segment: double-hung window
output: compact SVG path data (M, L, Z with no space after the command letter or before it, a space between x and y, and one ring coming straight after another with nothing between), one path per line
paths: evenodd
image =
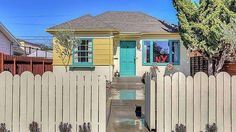
M89 67L93 66L93 40L91 39L80 39L80 44L76 45L78 46L73 49L73 66L84 67Z
M152 65L155 63L157 63L159 65L165 65L169 63L177 65L180 64L180 45L178 40L144 40L143 43L143 47L142 45L143 51L143 65Z

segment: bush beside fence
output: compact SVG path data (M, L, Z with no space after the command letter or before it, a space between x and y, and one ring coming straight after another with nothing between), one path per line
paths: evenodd
M105 77L97 75L91 72L90 74L86 73L86 74L74 72L69 72L62 75L56 74L49 72L44 73L42 76L38 75L34 76L31 72L24 72L21 76L17 75L13 76L10 72L2 72L0 75L0 123L6 123L6 128L12 132L25 132L29 131L29 126L33 121L38 123L38 126L41 132L59 132L59 126L61 122L72 124L72 132L78 132L81 126L85 123L83 122L90 123L92 132L106 132L106 84Z
M187 77L182 73L178 72L171 76L163 76L158 73L157 78L152 79L152 75L149 73L146 74L146 94L151 96L146 96L146 100L150 100L150 104L146 104L146 113L145 117L147 124L150 128L150 129L154 129L159 132L170 132L176 130L176 126L185 125L187 132L196 132L205 131L211 127L215 122L214 130L216 126L218 132L236 132L236 76L231 76L227 73L224 72L220 73L216 76L208 76L202 72L197 73L194 77L189 76Z

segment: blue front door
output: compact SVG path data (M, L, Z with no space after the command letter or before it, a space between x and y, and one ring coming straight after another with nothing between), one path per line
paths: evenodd
M120 44L120 75L123 77L131 77L136 75L136 41L121 41Z

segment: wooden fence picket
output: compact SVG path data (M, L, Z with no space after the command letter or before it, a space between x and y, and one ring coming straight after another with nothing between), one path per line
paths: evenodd
M77 86L77 96L78 94L77 99L77 129L78 127L78 126L83 124L84 122L84 112L85 114L84 108L85 104L84 103L84 96L85 98L84 93L84 83L85 83L84 79L84 75L77 76L78 79L77 84L78 88Z
M57 126L56 130L59 131L58 125L63 121L63 106L62 108L63 104L63 85L62 74L55 74L56 78L56 90L55 95L56 93L56 107L55 105L56 109L56 128Z
M27 120L26 124L27 122L27 130L28 128L30 123L31 123L35 120L33 119L34 117L34 87L35 89L34 84L34 75L30 72L25 72L27 75L27 92L26 94L27 98L26 96L27 100L27 105L26 103L27 108L26 113L27 111L27 116L26 114L27 119L25 120Z
M172 130L175 130L176 123L177 125L179 122L179 94L178 96L179 90L179 73L175 73L172 77L172 99L171 97L172 101L172 122L171 127L172 125ZM170 83L169 81L168 83Z
M34 121L38 123L39 123L39 128L41 128L41 100L42 102L41 98L42 94L42 89L41 85L42 83L42 79L40 75L36 75L35 78L35 85L34 100Z
M179 107L179 114L178 112L179 122L177 123L181 124L186 125L186 95L185 97L186 93L186 78L184 74L180 72L178 73L179 75L178 74L179 78L179 93L178 91L179 98L179 103L178 101Z
M152 95L154 98L156 94L157 95L156 102L157 102L156 109L157 110L156 115L157 121L156 128L158 131L159 132L165 131L164 130L164 122L163 122L165 114L164 113L164 89L165 89L164 85L164 77L161 75L159 75L156 81L157 85L158 84L156 88L157 89L152 89L152 92L155 93L157 93ZM154 106L152 107L155 107L155 102L153 104ZM155 115L154 113L153 111L153 115ZM169 81L167 80L165 80L165 81ZM172 82L167 82L170 83Z
M6 87L5 92L6 92L5 99L6 99L5 102L6 100L5 104L6 102L5 107L5 122L8 128L8 130L10 130L11 132L12 128L12 106L13 108L12 99L12 94L13 78L12 74L8 72L5 72L5 78L6 82L5 89Z
M27 116L27 94L28 78L28 72L25 72L21 74L20 89L20 132L23 132L28 131Z
M19 114L20 110L19 112L20 106L20 99L19 101L20 95L20 77L19 75L15 75L13 78L13 114L12 112L13 116L13 122L12 120L13 125L12 132L15 132L20 130L20 121L19 123L20 118ZM1 83L1 79L0 81Z
M69 116L70 115L69 113L70 111L69 112L70 105L70 101L69 103L70 97L70 85L69 81L70 77L70 73L68 72L64 74L63 77L63 121L64 123L68 123L70 121Z
M164 88L165 92L165 100L164 98L165 102L165 111L164 109L165 113L164 117L165 119L165 127L164 127L166 132L169 132L167 131L171 132L172 128L170 127L173 125L169 125L172 123L171 116L168 115L171 115L171 111L172 105L171 107L171 102L172 90L171 85L170 81L171 83L171 78L169 76L165 76L165 83L164 81L165 85L164 83L165 87L164 85L165 89Z
M97 132L98 130L98 108L99 104L98 99L99 95L98 90L99 92L98 87L98 76L97 74L93 74L92 77L92 116L91 114L92 120L92 128L93 132Z
M224 107L224 132L231 132L231 78L229 74L225 72L224 73L224 78L223 83L224 81L223 87L224 85L224 92L223 90L224 96L223 96L224 98L224 103L223 101Z
M87 124L87 122L91 122L91 87L92 89L91 84L91 72L85 75L85 95L84 93L85 97L85 104L84 111L85 109L84 114L85 112L84 116L84 120Z
M198 132L201 131L201 98L200 100L201 96L201 73L197 73L196 75L195 73L194 80L194 132Z
M200 82L201 87L200 92L201 90L200 94L201 94L200 96L201 100L200 104L201 102L201 116L200 114L201 118L201 123L200 125L201 131L204 131L206 127L206 123L207 125L209 120L209 116L208 112L209 112L208 108L209 104L208 105L209 99L208 101L209 92L208 75L202 72L200 73L201 75L200 74L201 79Z
M224 101L223 102L224 98L224 81L223 83L224 79L224 73L219 73L216 78L217 85L216 83L217 91L217 97L216 104L217 102L216 110L217 108L216 120L218 131L219 132L223 132L224 130L224 103L223 105Z
M5 72L4 72L0 74L0 83L1 81L0 89L1 93L0 91L0 123L5 122L5 93L6 95L5 90L6 88L5 87L6 85Z
M55 75L51 72L47 72L44 74L48 74L48 83L49 81L48 88L48 97L49 95L48 100L49 98L48 103L49 106L48 107L49 117L48 115L49 124L48 128L50 132L54 132L56 130L57 124L55 124L56 120L55 122L55 107L56 109L55 105L56 101L55 103L55 89L56 91L55 86L56 88L55 83Z
M49 113L48 108L49 110L48 106L49 108L49 95L48 97L49 93L49 73L47 72L48 73L44 73L42 76L42 130L43 132L45 131L49 131Z
M186 82L187 89L186 87L187 92L186 95L187 93L186 98L186 127L187 125L186 131L189 132L193 132L194 130L194 113L193 115L194 111L194 82L192 77L190 76L187 77L187 84Z
M210 76L209 79L209 124L217 123L216 122L216 80L215 76Z
M233 76L231 81L232 87L231 86L232 90L232 111L231 109L232 113L232 132L235 132L236 130L236 76Z
M99 81L99 132L105 132L106 130L106 81L104 76L100 76Z
M158 113L156 113L157 106L159 105L158 102L157 102L155 97L157 93L156 94L157 88L158 87L155 87L156 80L152 79L152 77L149 78L150 82L150 86L152 86L150 89L150 94L149 94L151 99L150 100L150 105L149 103L150 107L150 111L151 110L149 114L150 114L150 125L151 127L149 128L155 128L155 120L152 120L156 118L157 120L159 117L157 119ZM162 87L163 87L163 83L162 85L161 83L157 86ZM160 110L159 112L161 112ZM159 126L161 126L160 124Z
M38 75L34 76L31 72L25 72L20 75L22 76L17 75L13 76L10 72L2 72L0 75L0 123L6 123L6 128L12 132L29 132L29 126L34 120L38 125L40 132L58 132L60 123L68 123L72 125L72 132L76 132L79 131L79 125L83 126L83 123L90 123L93 132L106 132L106 81L105 77L97 74L82 72L67 72L62 75L58 73L46 72L42 76Z
M72 132L76 132L78 131L76 127L76 82L77 84L76 79L76 74L72 72L71 71L69 77L70 75L70 122L72 126Z
M145 84L147 88L145 88L145 99L146 97L145 102L145 111L149 111L150 112L146 112L145 115L145 120L150 129L152 129L152 125L151 127L150 123L151 125L150 121L154 121L149 118L151 118L150 113L152 113L151 109L152 110L154 110L150 108L152 107L150 104L152 99L156 100L153 98L151 98L150 93L151 95L150 90L152 89L151 86L150 73L145 73ZM152 85L152 87L156 87L154 86ZM156 118L155 116L154 119Z

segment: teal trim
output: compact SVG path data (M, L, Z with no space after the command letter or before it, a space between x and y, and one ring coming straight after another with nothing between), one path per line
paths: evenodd
M91 40L92 44L92 56L91 57L87 56L83 56L85 57L81 56L77 57L78 58L88 58L92 60L92 62L75 62L74 60L76 59L74 55L75 53L82 52L88 52L84 50L79 51L75 51L75 49L72 50L72 55L73 53L72 58L72 65L69 67L94 67L93 63L94 59L93 61L94 56L93 58L94 54L94 49L93 51L94 45L93 38L80 38L80 41L85 40Z
M142 45L142 65L145 66L153 66L154 62L153 61L153 42L156 41L168 41L169 47L169 63L156 63L158 67L159 66L165 66L169 64L170 63L172 63L172 50L173 46L172 44L173 42L177 42L178 44L177 48L179 49L177 49L178 53L178 61L173 63L173 65L180 65L180 41L178 40L166 40L162 39L160 40L143 40ZM150 63L147 63L143 60L145 60L145 56L147 55L144 54L145 50L145 43L146 41L150 42Z
M126 41L120 41L120 75L123 77L129 77L136 76L136 41L134 40L130 40Z
M150 44L150 63L153 64L153 39Z
M71 67L73 68L73 67L86 68L94 68L96 66L89 64L81 64L77 65L79 64L75 64L70 66Z
M181 53L180 41L178 40L176 40L178 44L178 58L179 58L177 62L173 63L176 65L180 65L180 61Z

